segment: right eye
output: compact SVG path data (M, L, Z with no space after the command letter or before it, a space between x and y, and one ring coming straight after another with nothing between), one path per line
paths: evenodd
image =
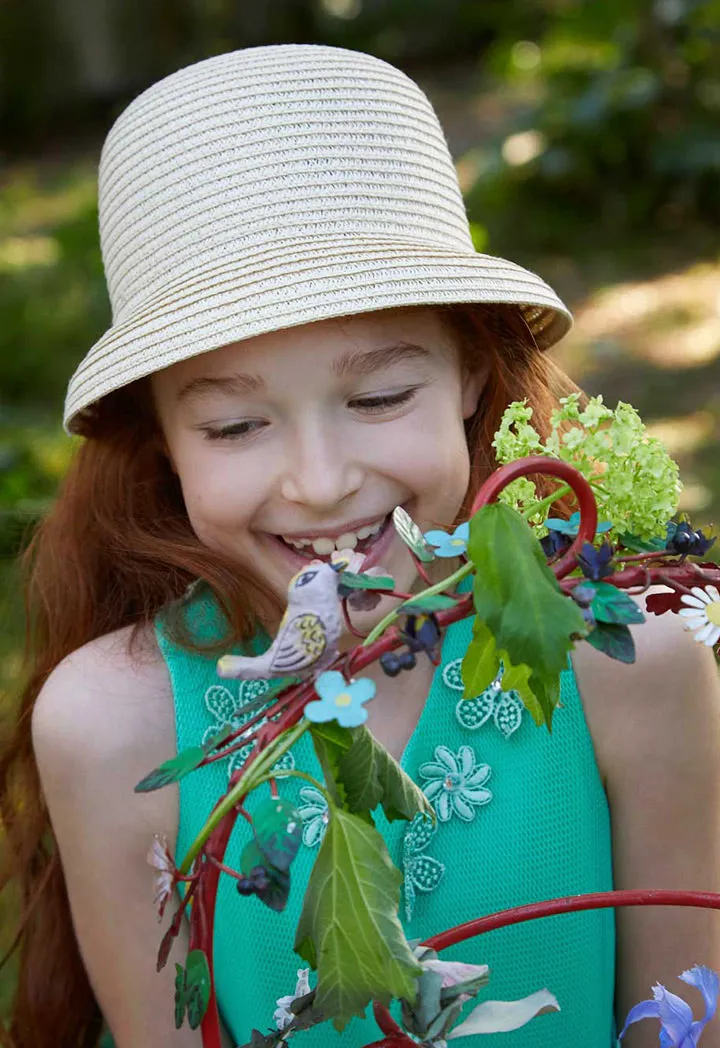
M267 424L261 420L244 420L226 424L221 426L205 426L201 427L206 439L210 441L219 441L224 440L235 441L239 441L249 437L264 427Z

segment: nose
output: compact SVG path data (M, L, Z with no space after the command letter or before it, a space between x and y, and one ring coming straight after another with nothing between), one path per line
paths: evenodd
M299 503L318 511L326 511L334 508L359 490L363 483L364 471L356 456L333 425L316 418L306 418L294 429L281 483L281 494L287 502Z

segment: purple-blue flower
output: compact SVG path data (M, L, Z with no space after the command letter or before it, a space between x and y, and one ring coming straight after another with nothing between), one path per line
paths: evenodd
M450 534L441 530L432 530L425 533L424 537L427 543L434 548L434 552L437 557L446 558L456 557L466 552L469 535L469 522L463 522Z
M557 518L548 518L543 522L545 527L552 531L558 532L569 537L574 537L578 534L580 523L580 512L574 512L568 520ZM603 533L609 531L612 527L612 522L599 522L596 529L597 534Z
M720 978L715 971L703 966L695 966L678 976L682 981L697 988L702 994L705 1005L705 1017L701 1020L694 1020L691 1008L682 998L668 991L661 983L653 987L653 1000L642 1001L630 1010L619 1038L623 1038L630 1025L645 1018L658 1018L661 1023L659 1048L697 1048L702 1032L707 1024L715 1015L720 987Z
M368 715L363 704L373 698L376 691L376 684L368 678L359 678L348 683L341 672L335 671L327 671L319 676L315 682L315 689L321 700L308 703L305 709L305 716L312 722L320 723L335 720L343 727L358 727L366 721Z

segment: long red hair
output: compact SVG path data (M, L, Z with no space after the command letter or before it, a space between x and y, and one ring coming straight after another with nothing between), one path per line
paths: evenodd
M0 817L5 838L4 865L0 886L19 891L18 980L12 1017L2 1039L14 1048L95 1048L103 1023L74 938L64 880L33 755L30 726L34 702L50 673L67 655L96 638L125 626L149 624L161 608L177 600L194 579L206 579L225 609L232 634L222 642L249 637L257 620L270 620L276 613L276 602L260 581L239 570L235 563L203 546L190 528L178 481L165 457L146 382L140 382L106 397L88 427L53 507L37 530L24 555L28 633L26 680L14 729L0 756ZM575 388L539 353L521 315L511 307L462 307L442 307L442 315L456 339L466 365L490 364L480 408L467 425L471 478L463 513L467 511L480 484L495 467L492 440L508 402L525 398L533 408L536 428L545 435L558 395Z

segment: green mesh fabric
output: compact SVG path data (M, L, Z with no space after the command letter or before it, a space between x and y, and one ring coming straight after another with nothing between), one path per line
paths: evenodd
M609 812L574 676L569 671L562 676L561 705L555 713L552 735L536 727L526 713L511 735L502 734L503 714L473 728L481 717L464 709L458 719L454 671L470 640L470 620L452 625L444 638L442 656L424 710L402 757L403 768L427 789L444 760L450 772L433 799L437 809L444 791L447 818L430 835L401 821L388 824L380 813L376 821L395 863L406 873L401 913L408 937L421 939L483 914L548 898L612 889ZM612 909L554 917L499 930L445 951L443 958L490 964L492 980L482 997L514 1000L546 986L558 997L562 1012L542 1015L514 1034L484 1035L462 1040L470 1048L550 1048L582 1044L584 1048L607 1048L612 1044L615 940ZM280 793L298 803L304 822L304 841L292 870L293 883L288 907L282 915L269 911L255 898L240 898L230 877L222 877L216 916L215 959L218 998L224 1021L237 1045L249 1041L252 1029L270 1030L278 997L294 992L298 969L305 966L291 949L303 895L324 828L322 804L301 779L282 780ZM250 698L256 686L218 680L212 659L183 650L170 640L159 620L156 633L173 682L178 750L194 745L220 726L224 716ZM194 772L181 782L177 857L182 858L228 782L228 760ZM370 1016L353 1020L340 1035L326 1025L296 1036L303 1048L357 1048L380 1038L379 1030ZM207 641L217 629L217 610L207 595L195 597L192 612L198 638ZM295 766L323 778L306 735L293 748ZM250 831L246 823L238 819L225 860L235 868ZM472 767L490 766L463 787L462 775Z

